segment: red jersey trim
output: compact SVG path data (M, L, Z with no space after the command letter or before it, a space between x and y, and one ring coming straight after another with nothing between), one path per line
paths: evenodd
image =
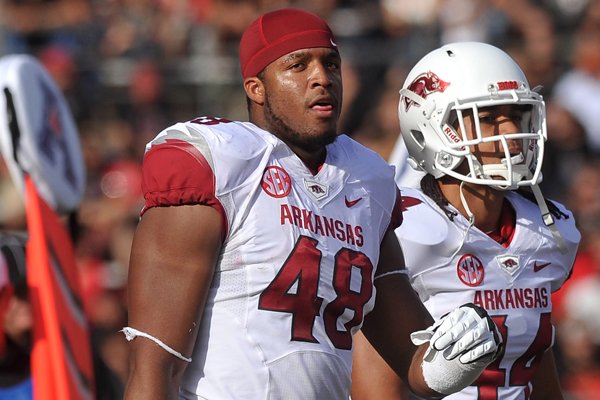
M145 155L142 170L142 188L145 200L145 204L141 214L153 207L175 206L200 204L212 207L221 214L224 237L228 236L228 225L225 210L215 194L216 180L212 169L200 151L191 144L182 140L166 140L168 142L153 146Z
M507 249L513 238L515 232L516 220L516 214L513 208L510 203L506 200L504 200L500 218L500 227L487 235Z
M397 187L396 192L396 197L394 207L391 214L391 218L390 223L388 227L388 231L393 231L401 225L403 221L403 211L402 196L400 191Z

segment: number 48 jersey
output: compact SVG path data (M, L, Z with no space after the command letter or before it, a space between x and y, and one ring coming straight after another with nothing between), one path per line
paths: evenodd
M317 174L313 175L287 146L274 136L250 123L236 122L213 118L201 118L167 128L148 144L144 160L144 188L146 207L192 204L208 204L221 212L226 235L203 317L191 364L186 368L180 396L187 399L348 399L350 381L352 336L360 327L364 317L373 307L375 295L373 280L382 238L389 228L395 228L401 221L398 192L393 179L393 170L381 157L342 134L327 148L327 158Z
M486 309L497 325L504 341L505 351L482 374L474 384L446 398L450 399L509 400L527 400L532 390L531 382L544 352L551 347L554 338L551 320L551 293L559 289L570 274L580 237L572 215L562 205L556 204L568 218L557 219L556 223L568 249L564 253L560 251L550 231L543 224L538 206L515 192L506 192L506 198L516 213L516 224L509 244L505 247L475 227L468 228L468 221L459 213L452 222L433 201L419 190L402 188L402 197L404 222L395 230L403 248L410 281L432 316L437 319L462 304L472 302Z

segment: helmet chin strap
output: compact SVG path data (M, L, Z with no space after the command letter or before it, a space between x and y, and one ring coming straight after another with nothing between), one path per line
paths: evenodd
M560 252L564 254L567 250L564 240L556 226L554 218L550 212L538 184L531 187L537 203L542 215L542 219L545 225L550 231L557 245ZM466 181L461 181L459 188L459 192L461 203L467 214L469 222L468 225L463 234L461 242L450 258L453 259L462 248L466 240L468 233L474 224L475 222L475 217L469 207L463 192L463 186Z
M567 248L561 235L557 227L556 226L554 218L550 212L547 205L545 200L538 185L536 184L531 187L536 200L540 209L542 215L542 219L547 228L550 230L553 237L556 242L560 252L566 254Z
M535 198L541 213L543 222L550 231L553 237L556 242L560 252L564 254L567 250L565 243L555 223L554 218L550 212L537 182L531 186ZM529 175L529 179L531 179L528 169L523 163L525 159L522 153L511 157L509 162L512 166L512 178L511 182L518 182ZM501 165L497 164L493 165L485 165L481 168L486 175L498 175L508 180L508 163L506 158L501 160ZM513 190L517 188L516 184L509 186L497 186L502 190Z
M565 243L555 223L554 218L550 212L538 184L533 184L531 188L541 213L543 222L550 231L553 237L556 242L560 252L564 254L567 250ZM510 157L510 163L512 166L512 180L509 182L518 182L530 175L527 167L523 164L524 158L523 153L518 153L520 154ZM508 181L508 164L506 158L501 160L501 164L494 164L481 166L485 175L497 175L502 177ZM501 190L515 190L518 186L514 184L509 186L503 186L499 185L494 187Z
M459 188L459 192L461 203L467 214L469 221L469 223L463 234L461 242L457 249L454 252L450 258L453 259L456 255L462 248L466 240L468 233L475 222L475 217L468 205L465 197L463 191L463 186L465 183L465 181L461 181Z

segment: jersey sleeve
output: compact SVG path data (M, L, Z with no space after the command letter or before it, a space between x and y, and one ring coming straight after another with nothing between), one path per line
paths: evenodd
M142 170L142 187L144 198L144 207L141 214L153 207L175 206L199 204L214 207L221 215L225 229L227 227L224 209L215 194L215 177L212 169L206 159L198 149L190 143L183 140L168 140L162 143L153 146L145 153Z
M402 224L403 220L402 196L400 190L396 187L396 196L394 206L392 210L390 222L388 229L388 231L392 231L392 232Z

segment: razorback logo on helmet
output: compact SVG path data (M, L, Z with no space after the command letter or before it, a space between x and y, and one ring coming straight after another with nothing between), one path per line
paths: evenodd
M407 89L424 98L427 98L431 93L438 92L444 92L451 83L442 80L433 72L429 71L416 77ZM404 96L404 101L406 112L415 102Z

